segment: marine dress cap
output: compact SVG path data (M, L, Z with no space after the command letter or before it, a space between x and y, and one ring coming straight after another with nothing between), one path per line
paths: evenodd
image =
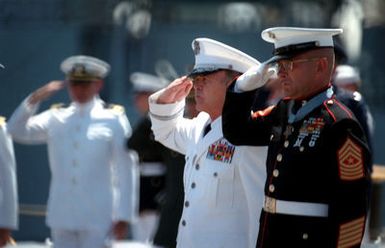
M222 69L233 70L242 73L246 72L249 68L260 64L260 62L252 57L232 47L225 44L212 39L206 38L198 38L193 40L192 44L192 48L194 52L195 56L195 64L193 69L190 75L194 75L203 73L207 73Z
M110 65L104 61L90 56L79 55L77 56L72 56L68 58L63 61L60 67L62 71L66 74L68 80L75 81L84 82L88 82L103 79L108 73L110 69Z
M130 75L130 81L132 82L133 86L133 90L136 92L151 92L149 93L155 92L163 88L167 85L167 80L161 78L154 75L149 74L140 72L135 72Z
M274 44L274 57L268 60L268 62L275 62L278 60L283 59L290 58L300 53L313 49L327 47L334 47L333 36L341 33L344 31L341 29L330 29L308 28L286 27L275 27L263 30L261 34L262 38L266 41Z
M358 86L360 85L361 81L361 79L359 73L357 69L349 65L340 65L336 67L336 69L335 74L333 82L338 86L350 84L355 84Z

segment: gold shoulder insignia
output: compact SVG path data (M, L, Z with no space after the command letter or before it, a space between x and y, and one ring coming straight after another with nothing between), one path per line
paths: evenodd
M107 108L108 109L112 111L113 113L118 114L123 114L125 111L124 107L122 105L114 104L109 104Z
M0 116L0 126L4 125L6 122L6 118L2 116Z
M353 99L358 102L360 102L362 100L362 96L359 92L355 91L353 94Z
M54 103L56 104L52 104L50 107L50 109L59 109L64 107L66 105L63 103Z

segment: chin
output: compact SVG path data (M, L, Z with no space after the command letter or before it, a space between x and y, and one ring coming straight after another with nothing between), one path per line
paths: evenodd
M283 93L284 97L290 97L291 93L289 92L291 91L284 88L283 89Z

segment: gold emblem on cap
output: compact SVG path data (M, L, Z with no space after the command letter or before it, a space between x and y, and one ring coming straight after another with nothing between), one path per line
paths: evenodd
M84 64L77 63L73 65L73 66L69 73L68 72L67 78L71 80L82 81L91 81L99 79L99 77L89 72Z
M195 55L198 55L200 52L200 46L199 41L195 40L194 43L194 49L193 50Z
M81 77L88 73L86 73L86 69L84 65L80 64L75 64L72 69L70 73L72 75L70 76L77 77Z

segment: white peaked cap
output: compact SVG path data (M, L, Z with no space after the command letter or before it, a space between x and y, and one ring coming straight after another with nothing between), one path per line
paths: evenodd
M66 74L68 78L76 80L87 80L97 78L102 79L107 75L110 70L110 65L106 62L94 57L82 55L78 55L76 56L72 56L66 59L62 62L60 67L62 71Z
M341 33L344 31L341 29L307 28L289 27L275 27L263 30L261 34L262 38L266 41L274 44L274 53L277 57L275 60L282 58L287 58L304 51L325 47L334 47L333 36Z
M361 79L359 73L357 69L349 65L340 65L336 67L336 69L335 74L333 82L338 86L349 84L353 84L360 85L361 81Z
M195 56L195 64L193 69L190 74L195 74L204 73L221 69L224 69L236 71L242 73L246 72L249 68L260 64L260 62L252 57L232 47L225 44L212 39L206 38L195 38L192 43L192 48L194 52Z
M168 81L157 76L141 72L135 72L130 75L130 81L132 82L134 91L137 92L148 92L152 93L157 91L167 86L168 85Z

